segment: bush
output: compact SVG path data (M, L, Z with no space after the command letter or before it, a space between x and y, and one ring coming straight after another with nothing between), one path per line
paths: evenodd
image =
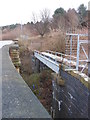
M51 79L51 70L43 70L40 74L40 82L44 82L46 80Z

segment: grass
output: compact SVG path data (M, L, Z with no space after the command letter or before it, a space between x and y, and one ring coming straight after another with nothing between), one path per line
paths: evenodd
M42 94L42 90L45 90L47 87L49 89L50 86L48 85L51 85L51 70L47 69L45 70L44 70L40 73L34 73L30 75L29 75L25 73L21 74L23 78L27 84L33 92L38 98L40 100L44 99L42 98L44 97L40 94Z
M23 46L23 49L27 49L26 48L33 51L33 50L37 50L41 51L50 50L61 52L65 52L65 35L62 33L57 32L56 34L56 32L52 32L52 33L46 36L45 35L42 39L40 36L32 37L27 40L19 40L18 43L21 47L21 51Z
M25 81L30 88L36 96L40 99L39 95L40 81L40 75L37 73L36 73L29 75L23 73L22 76Z
M31 74L29 78L29 83L32 88L33 88L33 84L35 88L36 88L40 86L40 74L36 73L32 74Z

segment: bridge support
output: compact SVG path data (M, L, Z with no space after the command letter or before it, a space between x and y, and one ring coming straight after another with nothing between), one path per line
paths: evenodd
M35 61L36 68L36 72L38 72L39 74L40 70L40 62L37 58Z
M40 61L40 60L36 58L32 55L32 68L33 72L38 72L38 73L45 69L46 68L48 67Z

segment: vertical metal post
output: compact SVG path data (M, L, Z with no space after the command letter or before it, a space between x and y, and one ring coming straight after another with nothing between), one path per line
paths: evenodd
M70 35L70 63L69 67L71 68L71 61L72 49L72 35Z
M77 59L76 66L76 70L78 70L79 62L79 56L80 48L79 39L79 35L78 33L78 37L77 46Z
M36 60L36 70L39 74L40 72L40 62L37 58Z

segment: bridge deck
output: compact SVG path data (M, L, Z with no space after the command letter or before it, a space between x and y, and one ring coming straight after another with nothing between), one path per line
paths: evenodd
M55 70L55 65L59 67L59 65L61 63L65 64L65 66L69 67L70 64L72 67L75 67L76 66L76 61L75 61L76 57L73 56L73 60L69 60L70 59L70 56L69 55L59 55L59 56L58 55L55 55L55 53L51 53L49 52L49 53L48 52L38 52L38 51L33 52L35 53L35 57L38 58L40 61L43 62L44 64L47 64L48 67L50 67L53 71L57 73L59 72L59 68L57 68L57 70ZM83 68L85 65L82 64L82 65L79 65L79 67ZM47 61L49 61L49 63L47 64ZM49 65L50 64L52 63L52 66ZM44 60L41 59L43 58ZM48 65L49 65L49 66ZM53 66L54 65L54 66Z
M72 61L68 60L67 56L68 58L69 56L70 55L65 55L65 54L60 55L60 54L62 53L58 53L57 54L57 51L55 55L55 52L52 51L43 52L35 51L34 52L34 56L48 67L54 71L55 73L59 74L60 70L60 64L63 64L65 67L64 71L69 71L73 70L73 72L77 74L83 76L81 77L85 79L85 81L88 81L88 76L86 74L76 70L77 69L69 69L69 64L73 65L71 66L76 66L76 62L71 60ZM85 66L83 65L79 65L80 68L81 66L81 68ZM67 57L65 58L64 59L65 56ZM59 57L58 55L57 55L58 54L59 54Z
M70 59L70 56L65 56L67 57L65 58L61 56L59 56L45 52L42 52L42 54L53 59L54 60L56 60L58 62L62 62L63 60L63 63L67 65L68 67L70 63L72 66L76 66L76 62L75 61L76 57L74 56L73 55L73 60L68 60ZM79 65L79 67L84 67L86 65ZM69 57L69 59L67 58Z
M42 105L37 98L30 89L22 78L17 72L13 64L12 63L8 53L9 47L7 46L8 47L3 47L2 50L2 60L0 58L0 63L2 62L2 75L0 70L0 72L2 79L2 117L5 118L51 118L47 111L46 110Z

